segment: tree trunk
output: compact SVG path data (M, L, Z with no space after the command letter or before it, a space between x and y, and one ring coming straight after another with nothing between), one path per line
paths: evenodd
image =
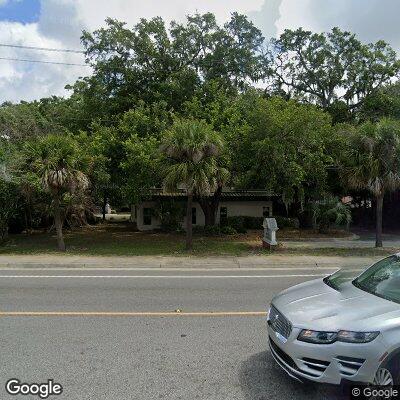
M131 209L130 222L132 223L136 223L137 221L136 222L137 216L136 218L137 212L137 210L136 205L132 204L131 204L130 209Z
M376 242L375 247L381 247L383 246L382 241L382 224L383 204L383 199L384 197L385 196L381 195L376 197Z
M105 193L103 200L102 215L102 220L105 221L106 219L106 213L107 197Z
M222 186L219 186L213 196L209 197L200 198L199 202L205 217L205 226L213 226L216 224L216 220L218 208L221 196L222 190Z
M193 195L192 193L188 193L187 200L187 204L186 225L186 249L191 251L192 247L192 211Z
M63 226L63 222L61 217L60 200L59 196L57 195L54 200L54 221L56 230L57 240L58 250L61 251L65 251L66 249L63 237L62 226Z
M33 205L31 199L28 206L28 217L29 229L29 233L32 233L33 227L33 220L32 213Z
M24 211L24 218L25 228L28 234L29 233L30 233L27 214L27 209L25 206Z
M2 243L6 241L8 234L8 225L6 224L2 224L0 227L0 243Z

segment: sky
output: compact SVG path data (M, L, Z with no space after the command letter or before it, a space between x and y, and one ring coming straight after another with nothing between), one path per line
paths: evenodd
M7 44L38 47L72 49L82 50L79 37L83 29L92 30L101 27L108 16L122 20L132 26L141 18L162 17L167 21L175 20L183 21L186 15L195 12L213 12L221 23L228 19L231 12L236 11L247 15L262 31L266 38L278 36L286 28L296 29L301 26L307 29L319 32L326 31L336 26L356 33L362 41L371 42L383 39L400 52L400 25L397 20L400 13L400 0L167 0L0 0L0 44ZM77 64L84 64L83 54L47 52L36 50L19 49L0 46L0 102L38 99L53 95L68 95L64 85L74 83L77 78L90 74L90 68L79 65L59 65L7 60L1 58L62 62Z

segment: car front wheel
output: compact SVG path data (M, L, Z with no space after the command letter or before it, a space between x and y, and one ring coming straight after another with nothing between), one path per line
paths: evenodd
M394 385L394 381L392 368L388 367L383 367L383 366L379 368L378 369L374 378L373 385L380 386L392 386Z

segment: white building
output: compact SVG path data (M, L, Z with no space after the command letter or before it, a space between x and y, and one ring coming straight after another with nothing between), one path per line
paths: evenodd
M228 217L238 216L261 217L259 218L273 216L273 199L277 197L268 192L256 190L223 190L219 204L216 217L216 223L218 224ZM155 215L154 209L160 201L172 200L182 202L183 207L186 207L186 194L183 190L175 193L166 193L161 190L154 190L147 200L136 206L132 213L137 224L137 228L142 231L159 229L161 226L161 222ZM194 198L193 202L192 217L193 226L205 226L205 216L199 203ZM182 225L185 228L186 217L185 216Z

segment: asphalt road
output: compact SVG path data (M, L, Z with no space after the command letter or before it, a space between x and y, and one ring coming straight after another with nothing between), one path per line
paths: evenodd
M90 269L0 269L0 276L0 399L38 399L31 396L10 396L5 391L5 383L10 378L18 378L24 382L43 382L51 378L63 385L63 395L50 398L79 400L176 399L234 400L335 399L342 398L339 390L328 386L302 385L291 380L275 364L267 348L265 311L272 296L286 287L327 274L330 270L281 269L233 270L200 270Z

